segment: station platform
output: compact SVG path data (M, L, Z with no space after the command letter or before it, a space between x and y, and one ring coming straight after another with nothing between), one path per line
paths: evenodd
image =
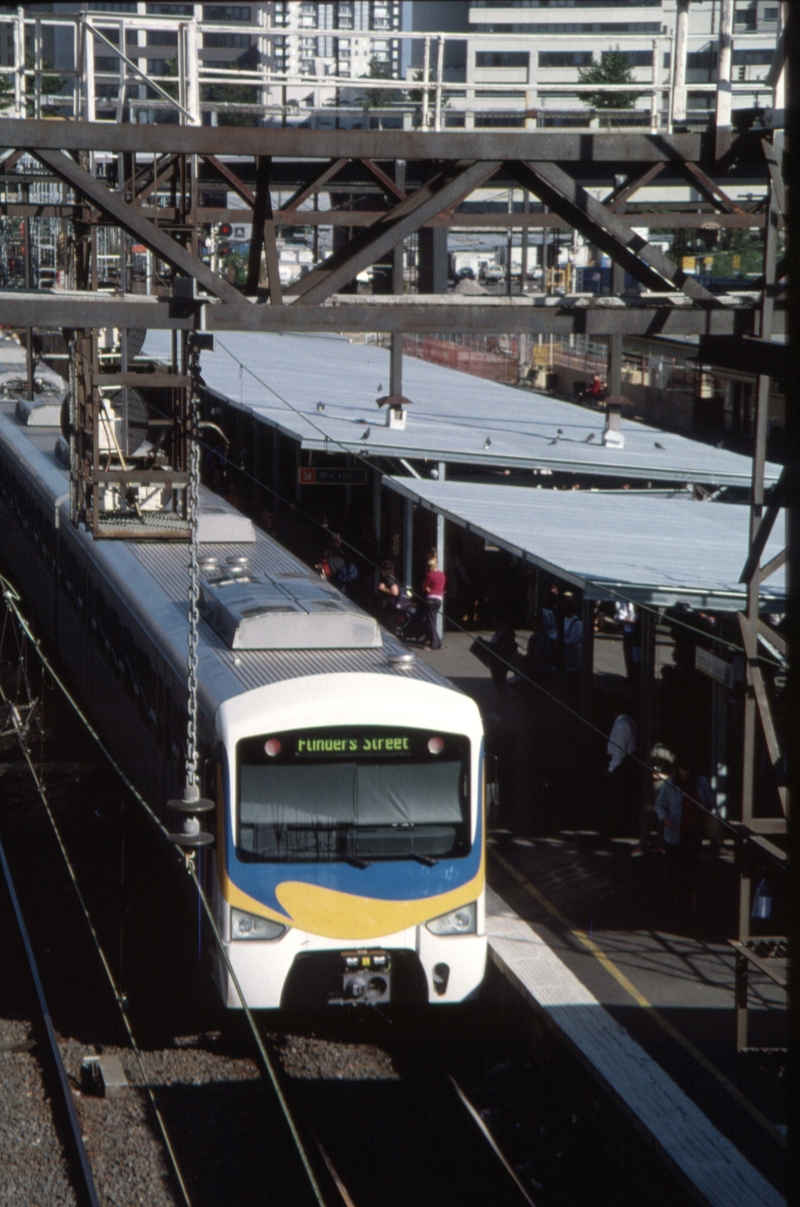
M661 1156L672 1174L697 1203L725 1207L782 1204L786 1191L785 994L778 984L758 974L750 978L750 1051L736 1053L734 1000L735 954L728 940L737 933L738 882L730 842L715 856L704 850L698 914L673 906L663 855L632 856L636 839L616 835L605 823L593 766L575 721L552 699L531 700L530 693L496 692L487 670L468 651L474 634L447 633L443 650L419 652L477 701L484 718L488 748L496 750L505 766L499 824L489 831L487 922L492 962L574 1053ZM613 680L623 657L611 642L595 664Z

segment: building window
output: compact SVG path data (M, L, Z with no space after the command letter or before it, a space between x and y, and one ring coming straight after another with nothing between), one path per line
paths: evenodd
M475 63L476 68L527 68L529 64L529 53L508 51L490 52L476 52Z
M160 46L177 47L177 32L168 30L149 30L147 33L147 46Z
M763 49L739 50L734 49L732 58L733 66L740 66L747 65L754 66L766 66L770 65L774 56L774 50L769 48Z
M538 52L538 68L564 68L589 66L593 61L593 53L589 51L553 51L549 52Z
M663 31L659 22L548 22L546 23L512 23L473 25L473 31L482 33L525 34L562 34L570 36L578 34L601 34L605 33L616 34L659 34Z
M145 8L148 15L182 16L191 17L194 15L194 4L166 3L148 3Z
M653 57L652 51L648 50L615 50L611 51L603 51L601 57L604 62L610 54L617 56L623 59L628 67L643 67L652 65Z
M206 33L203 35L204 41L204 48L213 49L249 49L250 45L250 36L246 34L222 33Z
M203 5L203 19L207 21L230 22L238 21L243 22L251 22L251 8L247 6L225 5Z

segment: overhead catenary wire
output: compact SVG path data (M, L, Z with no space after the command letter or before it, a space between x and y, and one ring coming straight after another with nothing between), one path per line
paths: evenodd
M193 880L205 916L240 1002L258 1050L262 1065L275 1094L318 1207L325 1207L324 1199L298 1130L281 1087L273 1064L229 958L212 909L200 882L193 862L175 854ZM0 574L0 585L7 609L14 614L20 629L32 647L40 662L89 733L137 804L143 809L150 822L174 850L168 831L147 801L117 762L100 735L48 658L20 608L20 597L13 584L4 576ZM93 928L92 935L115 993L116 985ZM38 786L39 780L29 757L28 762ZM62 847L62 852L67 859L66 851ZM141 1069L146 1083L146 1073ZM125 1018L125 1026L131 1031ZM188 1195L184 1199L189 1204Z
M172 1166L172 1170L186 1206L191 1207L191 1201L162 1115L157 1105L140 1050L136 1042L124 1005L124 996L119 989L82 894L77 877L52 810L44 783L32 759L24 733L17 727L20 748L32 777L38 795L44 807L90 935L110 987L139 1069L147 1095ZM0 648L6 632L6 621L10 613L14 613L22 631L36 644L29 631L22 625L19 611L15 605L20 601L12 585L0 575L6 610ZM0 683L0 699L5 704L10 703ZM12 713L16 716L16 709L12 707Z

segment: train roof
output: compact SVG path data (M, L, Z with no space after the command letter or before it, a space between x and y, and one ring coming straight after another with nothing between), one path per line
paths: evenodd
M226 699L271 683L314 675L342 673L384 674L456 689L446 678L420 659L401 669L389 659L408 652L395 638L379 628L380 644L364 648L288 649L275 650L232 648L204 619L200 623L199 662L200 693L212 713ZM187 643L187 546L182 542L150 542L131 540L94 540L86 531L71 529L89 557L115 589L179 675L185 674ZM68 473L54 453L60 433L57 428L27 427L16 417L14 403L0 403L0 439L52 507L67 493ZM202 554L213 554L221 561L246 553L252 571L269 579L285 577L318 581L309 567L261 530L254 529L254 541L203 543ZM202 487L200 504L219 509L223 501ZM347 607L366 619L366 615L347 601ZM62 524L66 524L66 501L62 501Z

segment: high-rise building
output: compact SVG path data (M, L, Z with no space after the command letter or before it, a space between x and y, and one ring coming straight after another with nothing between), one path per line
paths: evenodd
M569 85L579 83L579 69L604 62L613 51L624 57L634 82L651 87L626 104L642 112L630 120L648 123L653 83L657 85L658 105L665 108L671 77L678 0L525 0L472 0L469 10L466 62L466 124L478 126L578 126L587 124L586 94L571 91ZM757 88L768 72L776 44L780 17L778 0L737 0L734 7L733 46L734 107L752 108L767 93ZM713 84L716 77L721 0L694 0L688 5L687 116L702 119L702 111L714 106ZM739 88L739 84L753 83L753 89Z

